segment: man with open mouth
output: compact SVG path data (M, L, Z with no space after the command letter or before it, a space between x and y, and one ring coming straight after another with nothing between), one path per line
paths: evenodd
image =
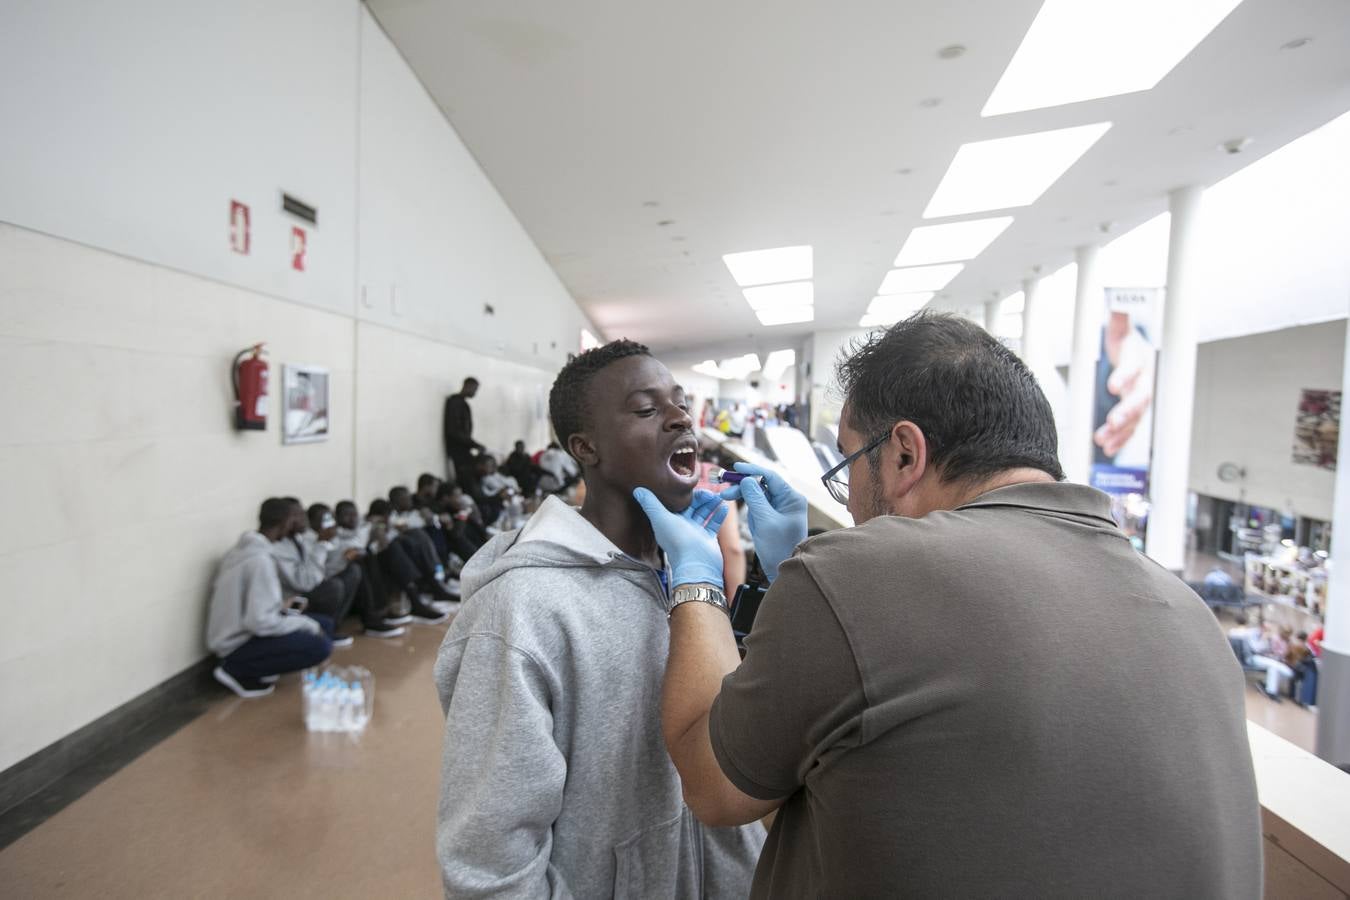
M437 659L436 678L446 718L437 845L447 896L651 897L745 897L765 834L760 825L713 829L699 824L683 803L680 779L664 748L658 707L668 648L669 573L649 521L632 494L644 487L671 511L689 508L699 476L696 440L684 391L643 345L621 339L579 355L563 368L550 393L550 417L559 441L581 466L588 492L579 510L551 496L523 529L499 535L477 552L461 575L463 610L451 625Z

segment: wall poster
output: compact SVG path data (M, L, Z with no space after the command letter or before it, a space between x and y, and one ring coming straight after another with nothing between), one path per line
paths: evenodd
M325 368L307 365L285 364L283 368L283 418L282 423L283 443L288 444L317 442L326 440L329 432L329 371Z
M1324 390L1304 389L1301 393L1295 424L1292 457L1294 463L1314 466L1334 471L1336 467L1339 435L1339 422L1342 392L1338 390Z

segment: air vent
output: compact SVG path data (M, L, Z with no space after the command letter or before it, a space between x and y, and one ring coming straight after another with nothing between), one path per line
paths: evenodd
M299 200L288 194L283 193L283 209L288 213L317 226L317 209Z

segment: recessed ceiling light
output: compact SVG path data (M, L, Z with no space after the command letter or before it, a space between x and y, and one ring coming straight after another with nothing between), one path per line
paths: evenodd
M654 200L646 200L648 201L643 201L642 206L648 208L654 208L659 206L659 202Z
M660 220L656 223L658 227L666 227L674 224L674 220L670 219L664 219Z
M1032 204L1112 126L1110 122L1014 136L964 144L960 147L924 213L926 219L990 210L1021 207Z
M949 60L961 57L966 51L966 47L959 44L954 44L942 48L937 52L940 59Z
M813 275L812 245L803 245L728 254L723 256L724 262L738 284L742 287L810 279Z
M961 263L901 269L894 269L888 272L878 290L878 295L902 294L942 290L964 267Z
M800 307L757 311L756 315L763 326L772 326L813 321L814 317L813 307Z
M941 97L930 97L920 101L919 106L925 108L936 108L943 102Z
M1228 140L1219 145L1219 149L1230 155L1236 155L1241 153L1248 146L1252 143L1251 137L1241 137Z
M988 116L1047 107L1152 89L1238 5L1241 0L1190 0L1179 4L1171 0L1045 0L981 113Z
M760 311L772 309L792 308L813 305L813 286L810 280L790 283L767 285L745 288L742 292L753 310Z
M904 176L912 174L913 169L908 167L903 167L895 170L896 174Z
M991 218L944 224L918 227L911 231L894 263L896 267L912 266L973 259L986 249L1013 221L1013 217L995 217Z
M1314 39L1310 37L1301 37L1289 41L1282 45L1281 49L1288 50L1295 50L1303 48Z

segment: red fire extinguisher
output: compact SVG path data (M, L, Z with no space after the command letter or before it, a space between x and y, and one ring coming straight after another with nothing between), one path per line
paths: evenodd
M268 409L268 363L261 358L265 344L259 343L243 350L233 359L232 375L235 398L235 414L236 428L240 430L265 430ZM244 359L251 352L251 358Z

